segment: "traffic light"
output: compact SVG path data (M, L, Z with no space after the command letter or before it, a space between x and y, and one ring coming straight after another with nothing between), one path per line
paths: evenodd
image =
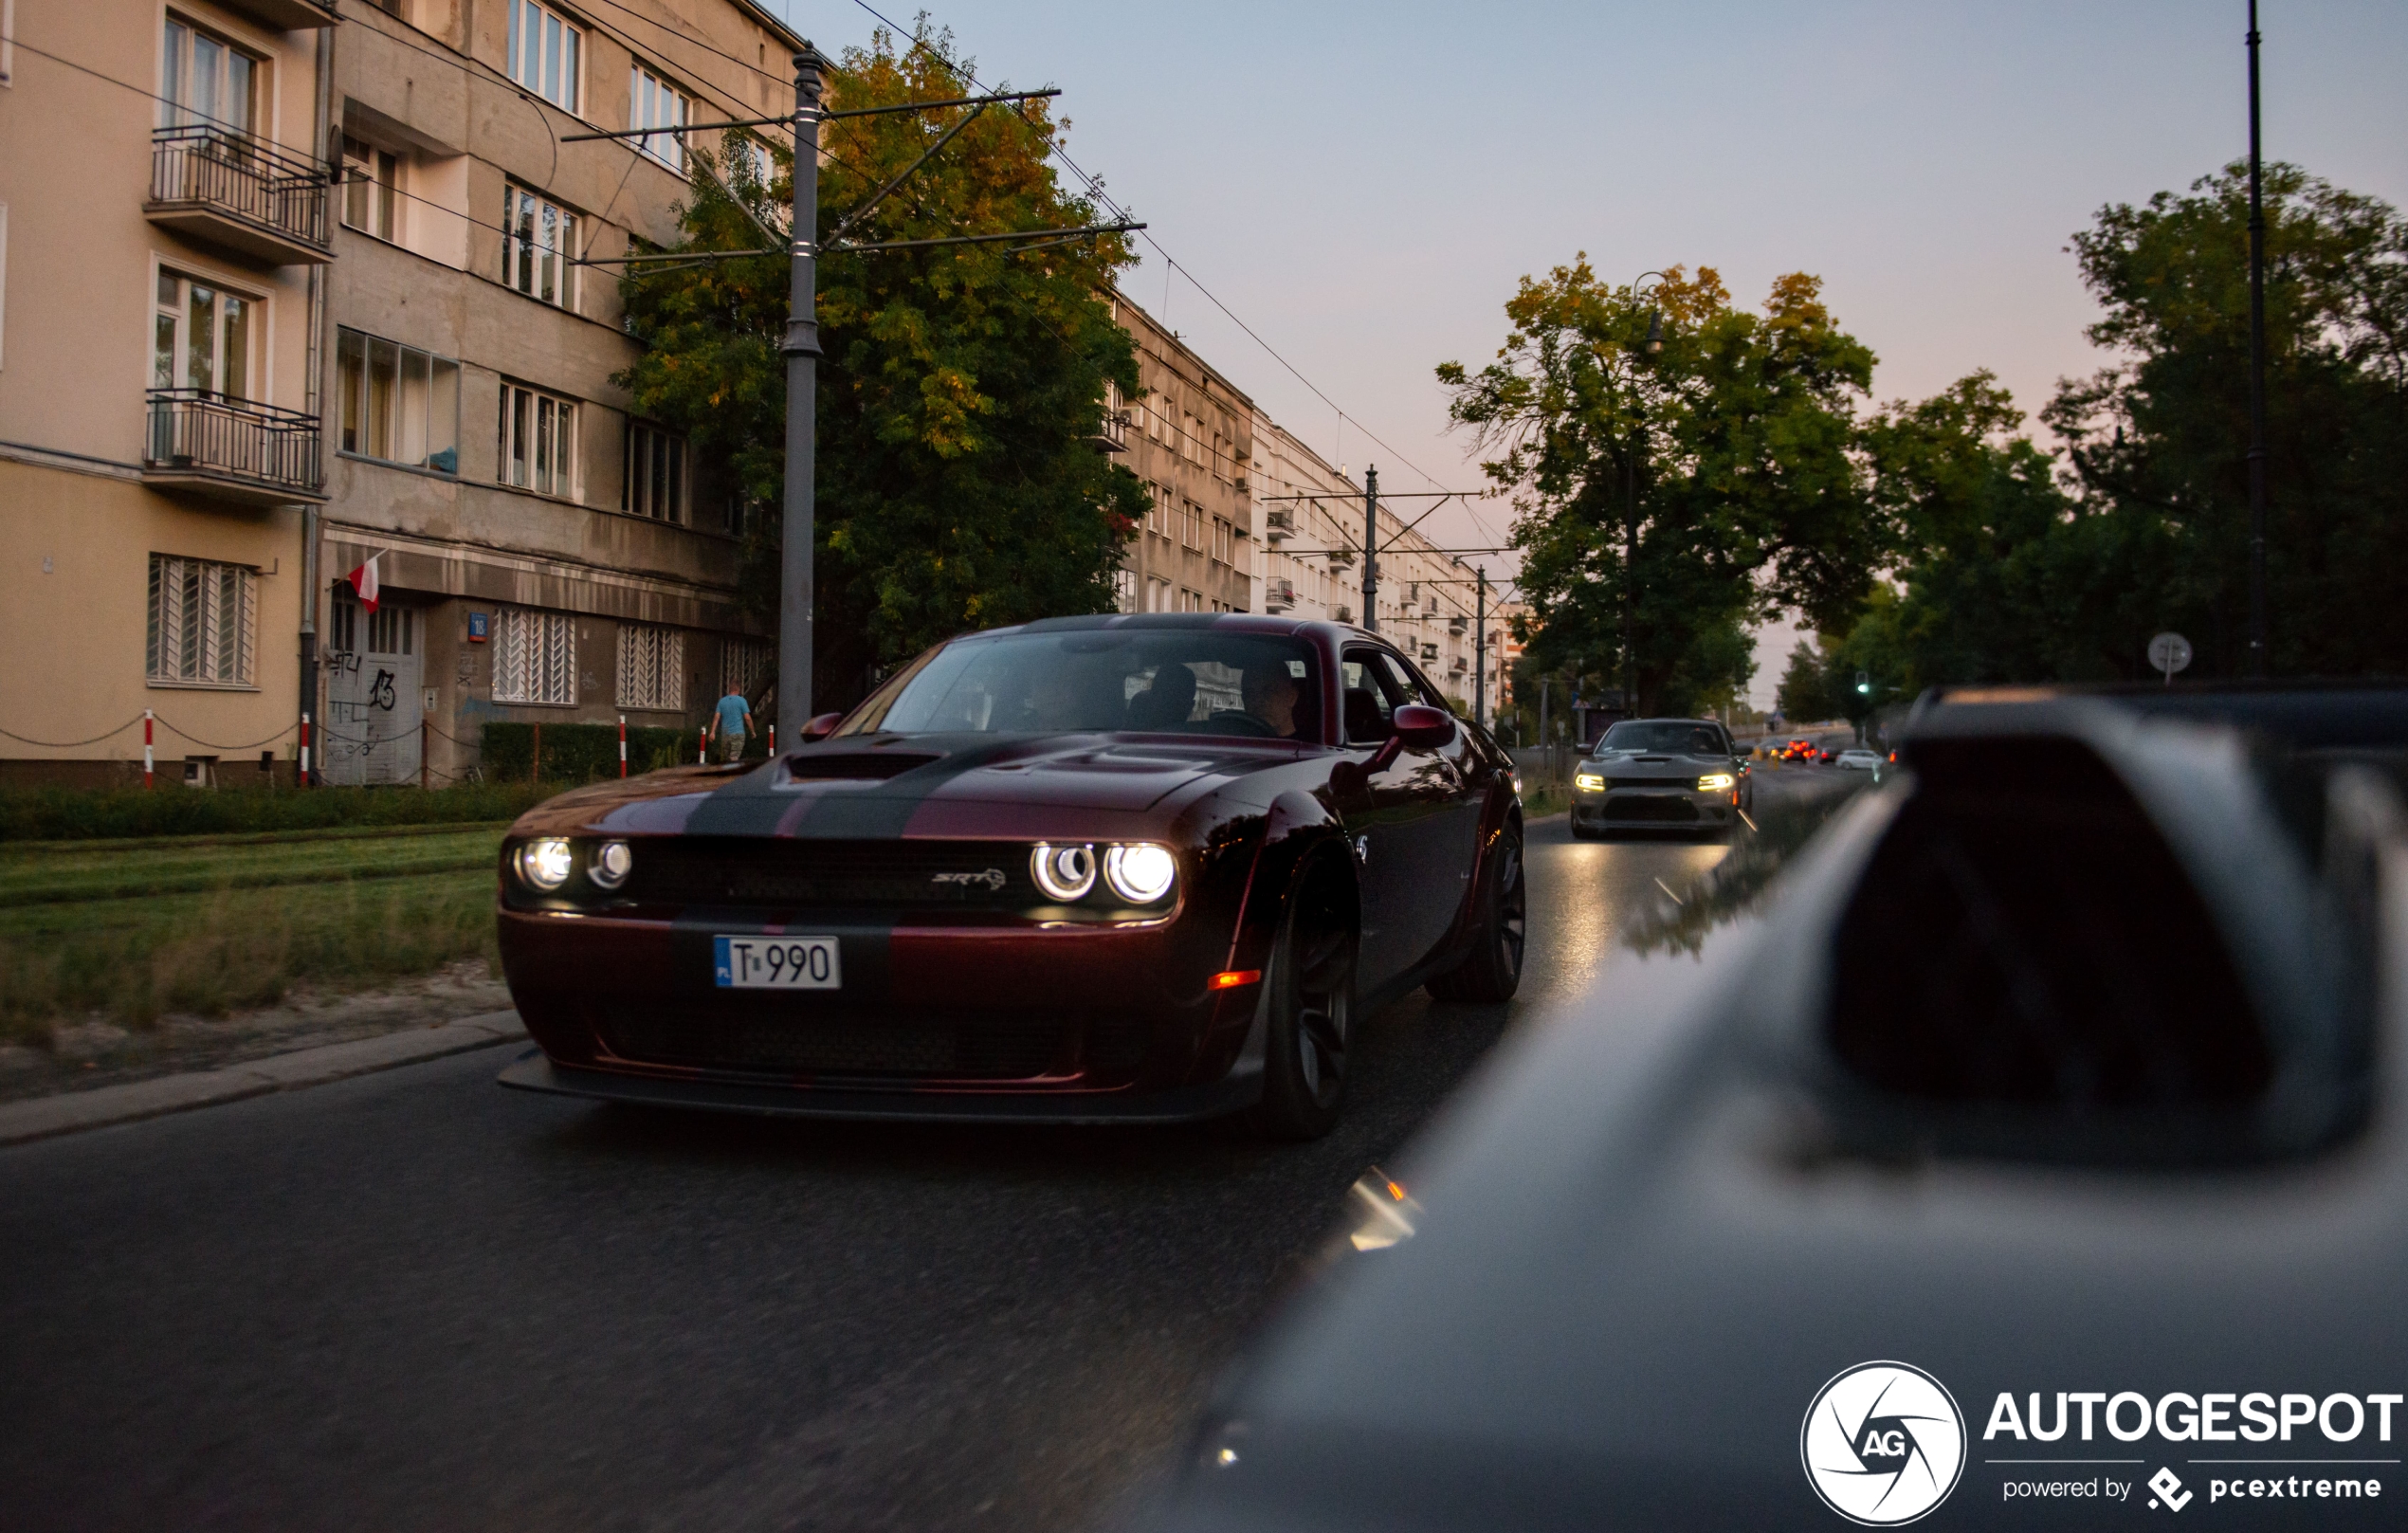
M1859 670L1856 677L1856 689L1860 694L1869 695L1871 690L1869 673L1863 670Z

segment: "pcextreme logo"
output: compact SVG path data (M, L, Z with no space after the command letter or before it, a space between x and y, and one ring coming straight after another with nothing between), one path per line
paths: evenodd
M1844 1371L1824 1384L1812 1400L1800 1431L1801 1461L1810 1483L1828 1506L1851 1522L1869 1526L1891 1526L1914 1522L1941 1505L1956 1487L1967 1460L1967 1433L1956 1400L1936 1378L1906 1363L1868 1360Z

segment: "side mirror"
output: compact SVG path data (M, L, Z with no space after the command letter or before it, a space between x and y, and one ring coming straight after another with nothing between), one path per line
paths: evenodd
M1453 715L1446 710L1422 704L1404 704L1397 707L1392 719L1392 734L1383 741L1365 769L1373 776L1387 769L1404 749L1426 751L1443 748L1457 737L1457 725Z
M806 723L801 736L801 742L807 744L816 742L830 737L845 716L838 712L830 712L812 718Z

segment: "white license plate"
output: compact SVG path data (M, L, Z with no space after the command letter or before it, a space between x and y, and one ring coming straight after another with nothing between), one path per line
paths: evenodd
M841 988L838 939L829 936L794 937L735 936L715 936L715 984L720 988L808 990Z

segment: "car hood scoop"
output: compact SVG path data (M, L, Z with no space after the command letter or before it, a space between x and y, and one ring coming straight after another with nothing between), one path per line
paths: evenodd
M785 758L784 775L789 781L837 780L885 780L943 758L939 753L895 751L851 751L827 754L797 753Z

